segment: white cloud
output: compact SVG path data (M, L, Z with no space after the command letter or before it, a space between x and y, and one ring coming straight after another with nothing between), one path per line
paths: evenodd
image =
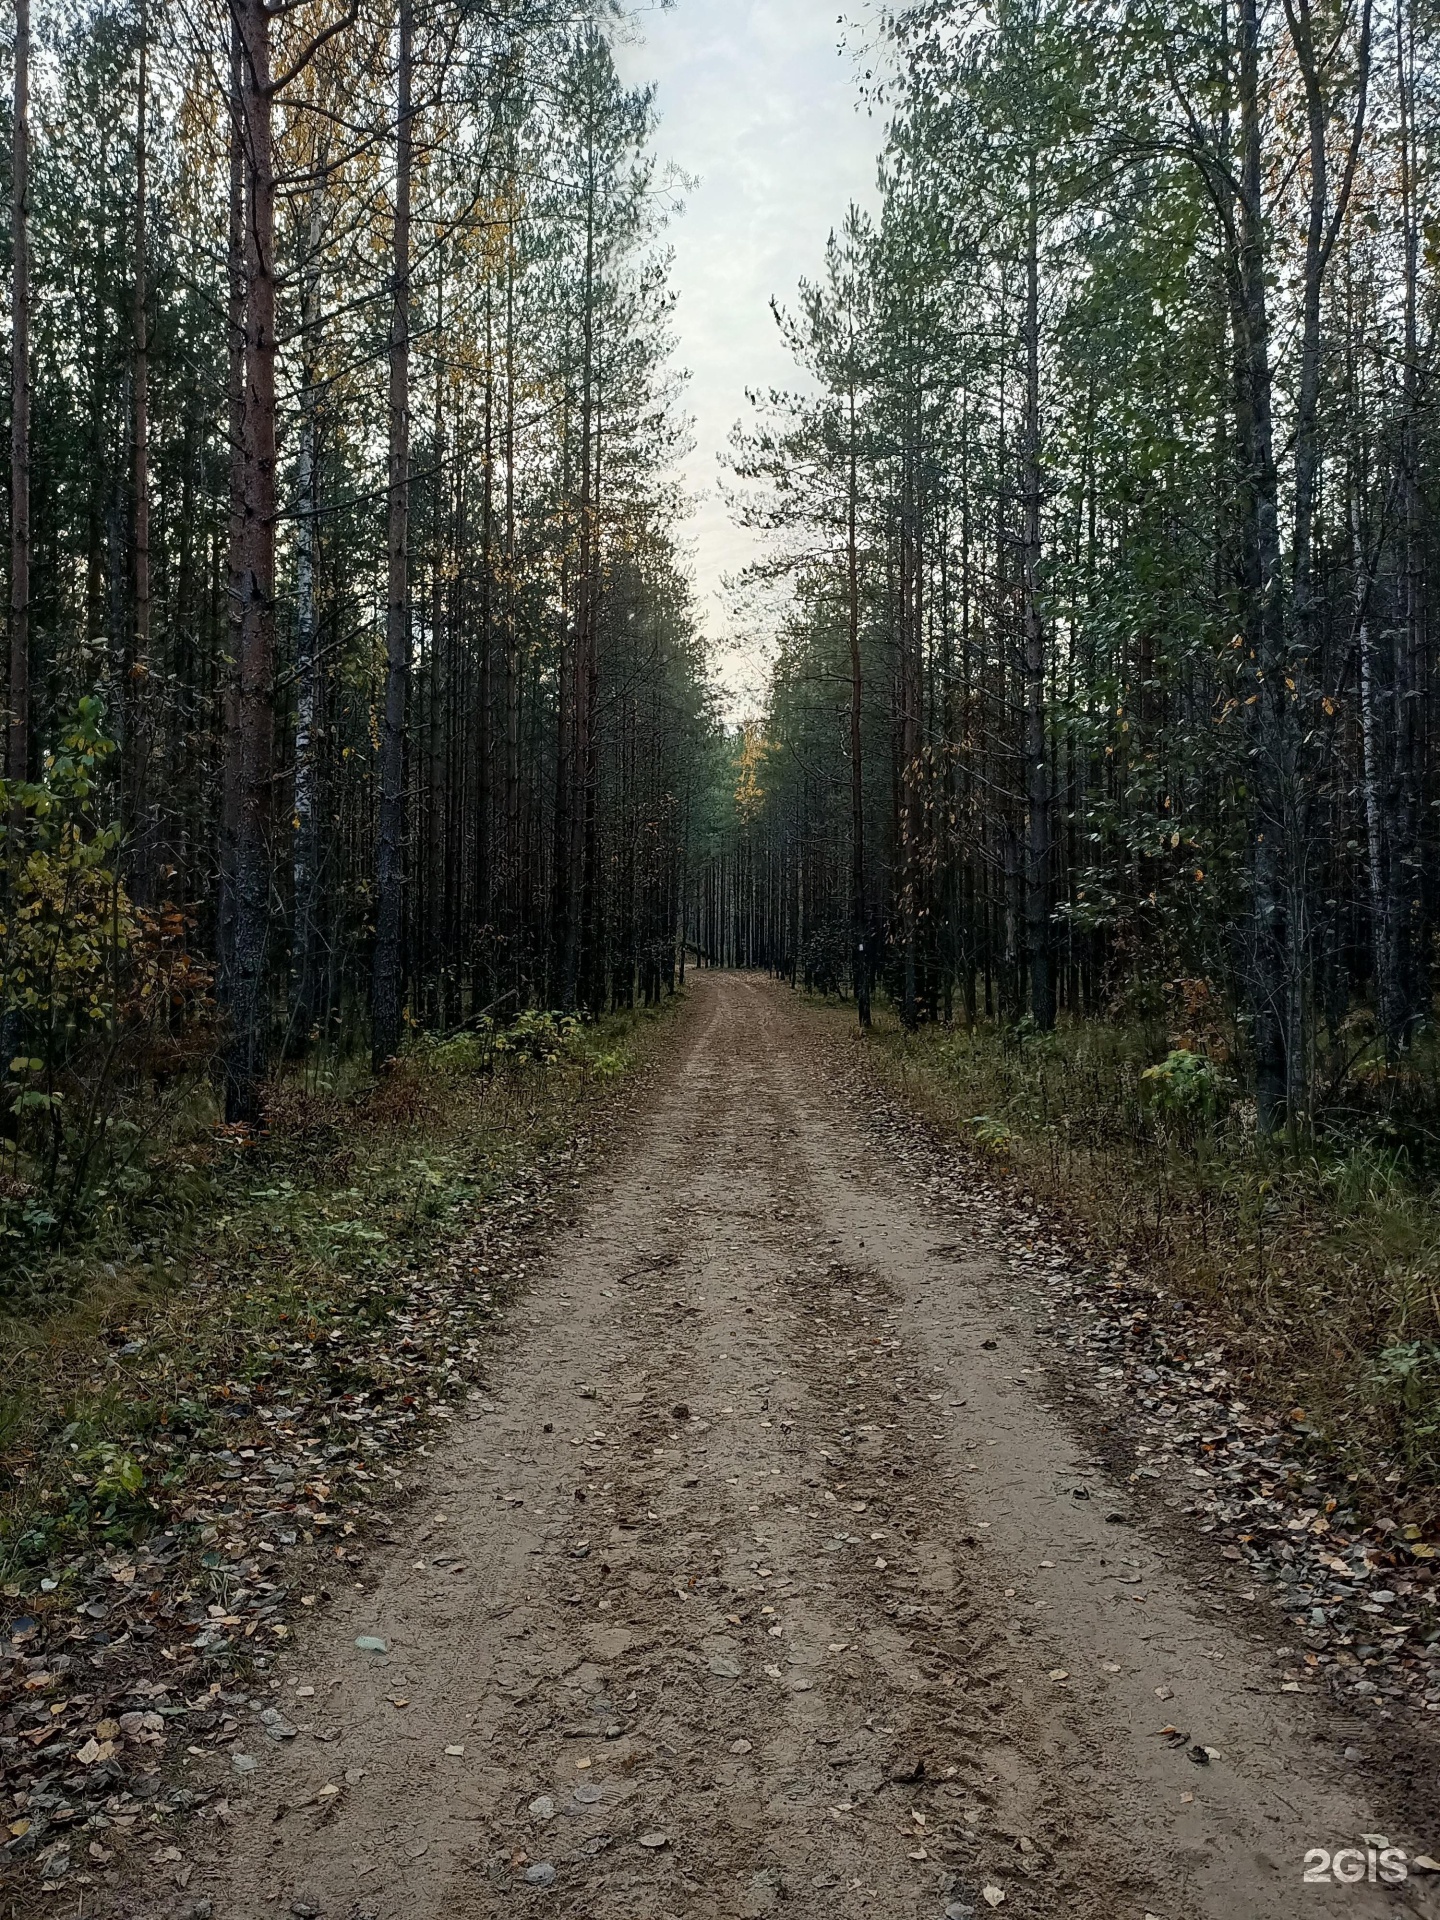
M853 63L842 53L834 0L678 0L672 11L644 10L635 16L643 37L617 50L621 71L629 84L657 83L658 153L698 180L669 236L674 247L678 359L692 374L687 403L695 419L695 446L682 475L700 502L689 526L698 599L717 650L717 667L733 698L742 698L757 669L753 646L730 646L721 583L755 553L755 536L733 525L717 491L718 462L734 423L746 412L745 388L794 384L795 372L779 340L768 302L791 300L798 279L818 273L827 236L852 200L873 207L875 158L883 133L879 123L858 111Z

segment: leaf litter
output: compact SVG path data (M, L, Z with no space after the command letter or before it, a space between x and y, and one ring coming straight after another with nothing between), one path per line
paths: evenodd
M1154 1495L1185 1516L1188 1533L1211 1545L1238 1599L1257 1600L1263 1587L1293 1642L1278 1648L1282 1692L1326 1691L1354 1711L1440 1713L1440 1543L1406 1515L1402 1474L1389 1472L1378 1502L1305 1409L1252 1405L1243 1379L1226 1355L1223 1331L1196 1308L1144 1279L1120 1256L1103 1272L1059 1222L1041 1214L1030 1195L990 1177L969 1158L957 1174L954 1149L873 1079L858 1117L891 1157L912 1169L927 1202L946 1216L966 1220L965 1252L988 1249L1032 1285L1040 1311L1037 1337L1053 1342L1050 1388L1079 1412L1086 1401L1099 1412L1109 1448L1130 1455L1127 1482L1138 1498ZM958 1252L958 1243L935 1249L940 1257Z
M591 1136L576 1128L569 1141L533 1155L460 1240L410 1272L354 1272L299 1317L286 1316L207 1350L114 1329L96 1387L153 1410L126 1451L66 1449L12 1458L11 1512L33 1511L32 1538L11 1536L0 1660L0 1804L5 1814L3 1881L55 1894L119 1879L123 1855L190 1820L229 1825L227 1791L263 1764L240 1743L329 1737L327 1728L282 1714L272 1666L300 1620L330 1597L326 1581L355 1579L367 1541L407 1492L406 1464L462 1410L485 1411L484 1360L499 1311L523 1284L534 1236L552 1223L558 1194L586 1169ZM197 1277L207 1311L234 1325L252 1321L257 1298L217 1275ZM178 1853L154 1868L182 1889L193 1869ZM356 1638L360 1657L383 1660L389 1642L380 1633ZM323 1808L340 1789L327 1787L304 1803ZM70 1524L52 1523L68 1500Z

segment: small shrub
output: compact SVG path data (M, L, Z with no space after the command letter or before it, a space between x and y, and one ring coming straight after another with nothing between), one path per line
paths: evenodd
M36 781L0 780L0 855L8 870L7 898L0 926L0 1011L11 1043L2 1098L13 1120L5 1180L0 1185L0 1242L22 1265L28 1248L61 1238L111 1202L144 1190L143 1153L164 1107L182 1097L207 1063L213 1042L208 971L188 952L189 922L172 908L143 913L130 900L119 878L120 829L99 815L105 767L116 746L105 734L103 703L92 697L83 699Z
M1206 1055L1182 1049L1172 1049L1162 1061L1145 1069L1140 1076L1141 1096L1151 1111L1168 1119L1176 1119L1189 1124L1216 1120L1225 1110L1234 1087Z
M581 1023L575 1015L539 1009L526 1009L508 1026L495 1033L494 1052L504 1062L537 1062L551 1064L568 1053L581 1030Z
M426 1066L433 1071L458 1077L477 1077L489 1072L494 1065L494 1024L486 1016L472 1029L453 1034L444 1039L432 1038L423 1043L423 1056Z
M1389 1344L1378 1354L1374 1369L1376 1386L1382 1399L1390 1403L1399 1415L1398 1426L1402 1451L1411 1469L1425 1468L1434 1471L1440 1438L1440 1347L1430 1342L1417 1340Z

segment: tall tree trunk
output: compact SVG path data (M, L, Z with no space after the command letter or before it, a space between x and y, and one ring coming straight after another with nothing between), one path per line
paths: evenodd
M1271 1134L1284 1118L1294 1075L1291 1059L1295 1044L1289 974L1290 933L1286 922L1290 709L1286 685L1286 614L1273 431L1262 155L1263 103L1260 86L1258 0L1240 0L1238 47L1240 130L1237 413L1242 461L1243 597L1251 693L1247 703L1251 763L1249 841L1252 895L1250 937L1251 1011L1259 1131Z
M512 989L518 994L521 984L523 909L521 889L520 674L517 563L516 414L515 238L512 213L506 232L506 320L504 446L505 475L503 596L505 733L504 790L505 844L505 934Z
M131 862L131 892L139 904L149 904L155 884L156 837L151 816L150 771L152 701L149 688L152 614L150 531L149 349L147 250L148 153L147 148L148 22L145 0L141 0L139 15L139 59L136 127L136 180L134 222L133 317L133 578L134 600L133 655L130 665L130 800L133 847Z
M292 1050L304 1052L317 1015L320 859L316 737L320 680L316 588L319 492L318 437L318 387L319 265L327 153L323 143L315 156L316 174L311 187L306 256L301 274L301 383L296 475L298 514L296 534L295 720L292 867L294 925L291 952L291 1003L287 1029Z
M586 249L582 290L582 364L581 368L580 487L572 649L571 716L567 775L566 842L557 870L557 886L563 890L563 953L560 1005L570 1011L580 1003L588 960L586 879L591 745L595 546L595 504L593 490L595 447L595 366L596 164L593 144L588 157L586 205Z
M584 644L582 749L579 770L582 783L581 910L580 984L582 1003L590 1012L599 1013L605 1005L599 861L599 612L601 588L601 561L599 513L603 475L603 432L601 399L597 382L594 406L592 477L590 487L589 586L587 590Z
M494 728L493 671L495 590L494 473L495 442L494 275L487 272L485 284L485 374L482 433L481 518L480 663L477 726L477 781L475 839L477 872L476 911L483 943L483 984L486 995L494 996L495 907L494 838L492 829Z
M226 652L229 665L222 696L224 746L220 824L219 895L217 937L219 997L222 1005L230 1005L235 942L237 850L242 773L238 667L242 627L244 539L246 380L246 134L244 100L245 57L239 13L231 8L227 228L227 351L228 507L226 577Z
M1428 971L1423 958L1426 914L1423 833L1427 740L1425 572L1422 550L1422 494L1419 471L1422 401L1422 370L1418 323L1419 224L1415 108L1415 0L1396 0L1396 44L1404 293L1404 360L1399 461L1401 540L1399 614L1394 666L1395 778L1398 800L1392 825L1387 910L1394 945L1395 1011L1385 1032L1393 1049L1405 1046L1428 1011L1430 997Z
M871 1023L869 938L866 899L866 847L863 766L863 680L860 641L860 598L858 536L858 444L857 399L852 369L847 395L848 411L846 558L847 584L847 622L850 674L850 701L849 724L851 810L851 874L850 897L853 982L859 1025L867 1030Z
M1371 911L1371 941L1375 1011L1388 1056L1393 1059L1404 1042L1406 1021L1398 974L1391 869L1394 857L1386 806L1386 746L1374 624L1369 606L1371 587L1358 511L1354 530L1361 734L1361 785L1366 827L1368 881Z
M372 992L372 1059L376 1069L394 1054L400 1040L404 896L405 760L406 701L409 664L408 575L410 458L409 371L410 329L410 208L412 153L412 0L400 0L398 37L397 142L389 377L386 675L380 758L379 830L377 856L377 913Z
M917 967L920 843L918 768L920 711L921 565L918 536L917 448L912 445L904 450L899 537L899 759L898 806L900 857L900 920L902 951L901 1023L908 1031L918 1027Z
M1025 915L1031 1016L1042 1032L1054 1027L1055 1001L1051 916L1051 788L1046 729L1046 640L1039 595L1042 502L1039 345L1038 164L1032 154L1028 166L1025 319L1026 392L1022 438L1024 513L1022 559L1024 717L1023 721L1027 823L1025 850Z
M30 122L29 110L30 0L16 0L12 137L12 390L9 673L6 772L11 781L27 780L30 769L30 403L29 168Z
M234 925L228 989L231 1037L226 1063L226 1113L231 1122L257 1123L268 1051L268 974L271 894L274 719L276 470L276 294L274 248L273 92L270 67L270 15L266 0L233 0L242 50L241 103L245 179L244 262L245 300L244 328L245 378L242 487L238 553L231 568L238 594L238 643L236 663L236 734L232 897Z

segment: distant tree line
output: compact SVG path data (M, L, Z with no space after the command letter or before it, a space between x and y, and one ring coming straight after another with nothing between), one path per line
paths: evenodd
M1434 605L1440 606L1434 386L1439 245L1436 20L1419 0L1243 0L1088 9L1069 0L1004 0L986 9L935 3L891 11L870 67L889 120L877 216L850 215L831 239L824 272L780 318L805 382L762 397L736 443L741 511L771 534L766 572L791 587L754 780L764 798L735 820L723 858L753 874L754 949L768 965L854 990L865 1018L872 978L884 981L905 1021L987 1018L1037 1027L1175 996L1245 1059L1262 1131L1306 1124L1321 1099L1357 1067L1393 1093L1413 1070L1434 992L1440 776Z

